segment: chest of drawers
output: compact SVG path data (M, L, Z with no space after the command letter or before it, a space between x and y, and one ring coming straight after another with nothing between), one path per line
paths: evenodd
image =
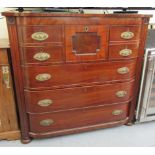
M15 12L6 12L8 27L12 54L12 58L15 80L17 99L18 97L18 106L20 110L20 115L22 134L22 141L25 143L29 142L31 138L38 138L54 136L80 132L126 124L131 124L134 118L137 95L139 86L146 34L150 15L126 15L120 14L102 15L70 14L35 13L25 12L21 13Z

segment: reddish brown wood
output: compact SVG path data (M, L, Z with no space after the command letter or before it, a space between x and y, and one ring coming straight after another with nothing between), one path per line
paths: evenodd
M8 12L3 12L3 15L8 16L12 16L23 17L21 18L26 17L102 17L107 18L105 17L112 19L110 18L114 19L117 18L117 20L120 18L127 18L129 20L133 20L131 19L137 18L139 18L135 20L140 20L140 18L144 17L149 18L153 16L152 14L86 14L66 13L68 14L60 13L54 13L40 12L41 11L36 12L26 11L22 12L14 11L6 11Z
M117 103L131 100L133 95L132 93L134 88L133 86L134 80L130 82L120 83L114 84L98 85L81 87L73 88L61 89L42 91L26 91L25 89L25 100L27 107L27 112L33 113L37 113L48 112L65 110L70 109L74 109L86 107L90 106L107 105L114 103ZM45 99L49 99L53 101L51 105L43 107L38 104L39 100L40 101ZM115 94L119 91L126 91L127 94L123 97L119 97Z
M79 15L79 17L77 16L71 17L73 16L67 17L68 16L56 17L57 16L50 18L45 16L43 17L38 16L34 17L27 17L29 16L21 17L17 17L17 25L27 26L28 25L47 25L60 24L64 24L66 25L71 24L75 24L79 23L83 25L84 24L89 24L87 23L94 25L107 25L107 22L110 25L141 25L141 18L130 18L126 16L120 18L112 17L109 18L108 16L102 17L97 15L93 16L91 14L91 18L83 18L85 15L81 18ZM41 21L40 19L41 17Z
M126 44L122 43L124 44L111 44L109 47L109 60L121 60L126 59L137 58L138 56L139 45L138 43L136 44ZM128 49L132 50L132 54L128 56L124 56L120 55L120 51L124 49Z
M28 134L29 129L29 125L27 121L28 121L27 115L25 109L24 99L23 92L23 81L21 73L20 60L20 56L18 44L18 39L16 23L16 18L13 17L13 24L11 23L10 25L8 22L9 39L10 40L11 54L13 69L14 78L15 86L16 84L15 90L17 101L19 111L20 119L21 137L24 140L30 140L30 138Z
M133 41L139 41L140 37L140 35L141 27L139 26L112 26L110 29L110 42L121 41L127 41L127 42L135 40ZM122 38L121 37L121 33L126 32L128 31L132 32L134 33L134 37L131 39L126 40Z
M65 135L78 133L92 131L92 130L96 130L101 129L114 127L123 125L127 123L128 122L128 118L127 118L124 120L118 121L105 123L94 125L85 126L77 128L66 129L58 131L47 132L43 132L39 133L29 132L29 135L34 138L40 138L38 139L42 138L60 136Z
M63 46L59 45L55 46L51 46L51 44L43 44L45 45L33 46L21 46L20 50L21 58L21 64L25 65L30 64L35 64L39 65L38 64L42 65L49 64L58 63L62 63L64 61L63 54ZM41 61L34 59L35 54L40 53L43 52L50 54L50 58L44 61Z
M28 67L24 67L23 70L23 74L25 86L26 89L44 88L48 89L50 88L65 87L69 87L72 85L80 85L94 83L101 83L105 82L129 80L129 79L134 77L135 75L135 69L136 61L132 60L131 62L131 60L127 62L126 61L116 62L95 63L74 64L59 65L45 66L39 66L38 70L38 66ZM36 80L36 76L39 74L43 74L45 73L50 74L52 78L46 81L41 81L41 82ZM123 67L127 67L129 68L129 72L125 74L119 74L116 70Z
M88 25L68 25L65 27L66 45L66 61L69 62L82 62L86 61L105 60L107 57L108 51L108 35L109 31L108 27L104 26Z
M143 23L141 27L142 27L141 32L141 36L140 36L141 38L139 52L139 57L137 59L136 74L136 78L135 85L138 87L135 87L134 92L135 95L132 101L132 105L130 109L129 125L130 124L134 122L136 109L138 99L137 97L139 92L140 84L141 76L140 76L142 72L143 58L145 50L144 51L145 46L145 42L146 40L148 27L149 19L145 18L143 18L142 20L142 24Z
M23 43L29 44L36 43L61 43L62 41L62 31L63 29L61 25L55 25L51 26L29 26L25 27L19 26L18 29L20 41ZM37 32L43 32L47 34L48 34L48 38L42 41L39 41L32 38L32 34L33 34Z
M151 15L125 14L102 15L68 14L36 13L25 12L21 13L13 12L9 12L3 14L7 16L12 52L12 57L14 72L16 91L20 113L22 132L22 136L23 142L29 142L31 137L37 138L54 136L59 135L73 133L114 126L129 123L133 121L140 78L141 73L142 59L144 52L144 45L146 36L148 21ZM33 55L41 48L42 47L53 56L45 62L40 63L33 59ZM54 100L53 104L48 108L41 108L36 106L37 99L43 98L49 97ZM41 30L49 34L49 38L44 41L34 41L30 38L33 33ZM119 99L112 94L119 88L126 89L130 93L124 98ZM52 79L42 82L37 82L35 79L36 75L46 73L51 74ZM130 48L134 51L129 57L123 58L117 53L123 48ZM50 119L54 119L54 126L42 127L38 123L43 119ZM130 31L134 33L134 38L127 40L120 38L121 33L125 31ZM121 75L117 73L117 69L122 67L129 67L129 73ZM125 111L116 117L111 114L112 110L119 110L119 108ZM99 43L100 41L100 51L98 51ZM89 29L85 29L86 25ZM75 54L74 50L78 51ZM79 57L82 52L83 55Z
M128 114L128 110L129 104L125 103L123 104L116 105L110 106L101 107L93 108L86 108L74 111L75 110L71 110L66 112L57 113L39 114L31 114L29 115L30 121L30 132L38 133L45 132L60 131L65 129L69 129L76 128L83 126L88 126L100 124L110 122L114 122L124 120L127 118ZM43 119L44 121L46 119L51 119L53 120L53 124L49 126L41 126L40 123ZM114 110L122 110L122 113L119 115L114 115L112 114ZM70 117L73 116L75 117Z

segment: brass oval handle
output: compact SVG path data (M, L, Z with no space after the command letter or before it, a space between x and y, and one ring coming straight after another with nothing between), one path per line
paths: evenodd
M38 81L42 81L40 82L45 81L46 81L50 79L51 79L51 75L46 73L42 73L44 74L39 74L34 78Z
M33 57L35 60L42 61L48 60L50 58L50 54L49 54L45 52L38 52L40 53L36 53Z
M116 96L120 98L122 98L126 96L127 94L127 92L122 90L117 92L116 91Z
M43 126L49 126L53 124L55 122L51 119L47 119L40 121L40 125Z
M49 37L47 33L43 32L36 32L32 34L31 37L33 39L39 41L43 41L47 39Z
M114 110L113 112L112 110L112 115L116 115L114 116L121 115L123 112L123 110Z
M122 32L121 34L121 38L126 39L132 39L134 37L134 33L129 31L125 31L127 32Z
M119 74L127 74L129 72L129 68L127 67L121 67L123 68L118 68L117 71Z
M10 77L9 66L2 66L2 72L3 78L3 82L6 86L6 88L10 88Z
M39 106L46 107L52 104L53 102L53 100L49 99L45 99L38 101L37 105L38 103Z
M124 49L122 50L118 53L122 56L126 57L132 54L132 50L130 49Z

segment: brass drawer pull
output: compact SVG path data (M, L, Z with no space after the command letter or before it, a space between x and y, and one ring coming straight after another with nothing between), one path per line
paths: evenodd
M121 115L123 112L123 110L114 110L113 112L112 110L112 115L116 115L114 116Z
M118 53L122 56L126 57L132 54L132 50L128 49L124 49L122 50Z
M55 122L51 119L47 119L40 121L40 125L43 126L49 126L53 124Z
M129 68L127 67L121 67L123 68L118 68L117 71L119 74L127 74L129 72Z
M41 61L45 61L49 59L50 58L50 54L44 52L41 52L37 53L32 57L36 60Z
M2 66L2 72L3 78L3 82L6 86L6 88L10 88L10 79L9 66Z
M132 39L134 37L134 33L129 31L128 31L121 33L121 38L126 39Z
M126 96L127 94L127 92L125 91L118 91L117 93L116 91L116 96L120 98L122 98Z
M53 102L53 100L49 99L44 99L39 101L38 100L38 105L44 107L46 107L52 104Z
M42 73L44 74L39 74L34 78L38 81L42 81L40 82L45 81L46 81L50 79L51 79L51 75L46 73Z
M36 32L32 34L31 37L33 39L39 41L43 41L47 39L48 38L48 34L44 32Z

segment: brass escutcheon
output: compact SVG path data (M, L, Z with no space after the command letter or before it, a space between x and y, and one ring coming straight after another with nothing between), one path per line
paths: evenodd
M88 32L89 30L88 26L85 26L84 29L85 32Z

